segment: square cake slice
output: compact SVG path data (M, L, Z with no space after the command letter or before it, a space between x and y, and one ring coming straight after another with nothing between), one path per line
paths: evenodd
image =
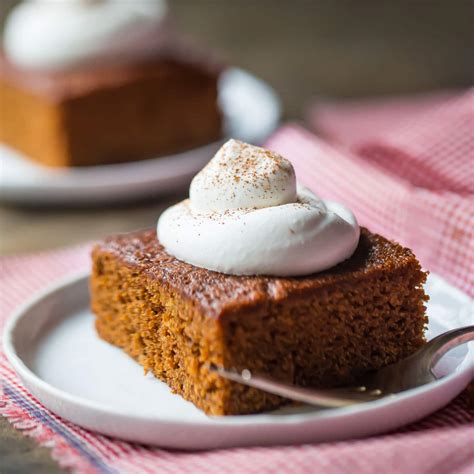
M8 61L4 55L0 54L0 94L4 119L0 118L0 141L40 164L55 167L89 166L140 160L183 151L210 143L222 137L222 116L218 102L218 85L220 69L177 54L139 62L85 69L49 72L39 71L25 71Z
M305 277L287 278L260 276L235 276L218 273L184 263L166 253L153 230L110 237L93 249L93 271L91 279L92 308L96 315L96 329L103 339L121 348L175 391L208 414L227 415L253 413L273 409L286 402L281 398L223 379L207 369L211 363L228 368L247 369L305 386L332 387L350 383L362 373L397 361L411 354L424 343L424 329L427 322L424 303L428 299L423 290L426 274L411 251L363 228L357 250L350 259L327 271Z

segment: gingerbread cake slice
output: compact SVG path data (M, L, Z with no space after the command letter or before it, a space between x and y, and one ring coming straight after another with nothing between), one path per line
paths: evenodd
M169 56L127 64L59 72L23 71L0 53L0 95L5 119L0 119L0 141L34 161L52 167L89 166L140 160L183 151L210 143L222 137L222 116L218 103L218 83L220 71L198 63L194 59L170 53Z
M285 403L285 399L223 379L209 371L209 364L252 371L297 384L318 387L331 387L350 383L362 373L397 361L411 354L424 343L424 329L427 322L424 304L427 298L422 288L427 276L410 250L362 228L359 243L352 257L329 270L302 277L238 276L215 272L180 261L166 252L153 230L111 237L96 246L93 251L93 271L91 279L92 308L96 315L96 326L100 337L122 349L177 393L210 415L229 415L253 413L274 409Z

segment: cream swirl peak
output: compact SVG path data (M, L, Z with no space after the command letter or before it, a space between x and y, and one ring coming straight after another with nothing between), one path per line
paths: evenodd
M308 189L297 185L293 167L289 161L278 154L231 139L217 153L207 166L194 178L190 188L190 198L167 209L159 219L157 229L159 239L166 251L180 260L211 270L238 275L255 275L294 276L310 274L335 266L352 255L357 246L359 238L359 227L355 218L349 209L337 203L322 201Z
M290 162L281 156L268 150L231 139L225 143L209 163L193 180L190 187L190 199L194 210L202 212L211 211L221 211L244 208L262 208L295 202L297 197L296 184L296 179L293 167Z
M144 44L156 31L156 27L166 16L167 7L164 0L30 0L21 3L13 9L8 17L5 25L3 43L5 53L12 62L26 68L57 70L69 68L110 59L121 59L133 54L139 54Z

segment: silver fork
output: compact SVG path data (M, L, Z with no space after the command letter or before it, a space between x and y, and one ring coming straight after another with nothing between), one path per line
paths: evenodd
M448 331L434 338L412 355L395 364L387 366L364 376L355 386L333 389L323 390L301 387L279 381L269 377L251 373L248 369L240 371L211 365L210 370L227 379L247 385L288 399L322 407L338 407L375 400L432 382L437 379L432 370L438 361L450 350L459 345L469 341L474 341L474 326L465 327Z

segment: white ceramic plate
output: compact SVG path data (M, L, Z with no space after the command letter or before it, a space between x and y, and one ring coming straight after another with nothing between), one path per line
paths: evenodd
M99 339L94 331L93 316L89 309L89 297L86 275L57 285L37 297L17 312L7 325L5 335L5 353L28 389L50 410L68 420L89 429L128 440L175 448L196 449L252 445L263 445L328 441L370 435L392 429L421 418L443 406L463 390L472 377L474 348L465 346L449 352L437 367L438 375L445 376L436 382L393 397L361 405L342 408L321 410L308 406L292 407L265 414L229 417L209 417L177 395L171 394L167 386L150 375L144 376L143 369L123 352ZM430 319L428 338L446 330L472 323L472 300L437 276L430 276L426 287L431 299L428 308Z
M12 149L0 143L1 168L0 173L0 200L21 203L52 204L95 204L142 198L172 191L185 186L190 180L211 158L224 140L195 149L169 156L135 162L91 167L55 169L48 168L31 162ZM256 144L261 143L275 129L280 117L280 102L271 87L254 76L240 69L232 68L223 73L219 85L219 99L224 116L224 136L237 138Z

